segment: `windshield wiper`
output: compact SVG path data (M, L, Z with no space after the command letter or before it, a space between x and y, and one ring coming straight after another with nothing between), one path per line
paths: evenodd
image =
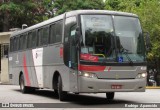
M121 47L122 51L120 52L123 52L127 58L131 65L132 63L133 65L133 62L129 56L128 54L128 50L126 49L122 46ZM126 51L126 52L125 53L125 51Z

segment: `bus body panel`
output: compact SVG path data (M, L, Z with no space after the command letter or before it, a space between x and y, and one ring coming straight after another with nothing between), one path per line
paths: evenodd
M135 79L139 72L140 73L144 73L147 71L145 70L141 70L142 67L145 67L143 66L101 66L105 68L104 69L97 71L93 71L89 69L88 68L88 71L86 67L85 71L96 73L97 78L100 79ZM95 64L94 67L91 68L97 67L98 69L98 65L96 66ZM83 66L85 66L84 64ZM99 67L101 67L100 65Z
M103 79L94 79L82 77L80 77L78 81L79 81L79 92L82 93L97 93L114 92L144 92L145 90L146 83L146 79L124 79L126 80L122 79L118 80L114 79L116 80L111 79L113 80ZM112 85L117 85L122 87L119 89L112 88Z
M37 58L41 56L41 52L37 54L32 52L34 51L32 50L37 50L37 52L42 51L41 48L33 49L26 52L25 51L12 54L12 61L8 61L10 62L10 65L14 65L14 67L12 68L10 68L10 73L12 74L13 78L11 83L14 84L19 85L19 80L16 79L19 79L20 73L21 72L24 74L25 82L25 83L27 86L42 88L46 88L53 89L53 85L52 82L55 72L57 72L61 75L62 79L63 82L67 82L63 84L63 90L66 91L70 91L74 87L70 87L70 84L74 86L76 86L73 84L78 82L73 82L72 74L70 74L70 69L66 66L65 66L63 62L63 58L61 58L59 54L60 46L61 44L58 45L54 45L46 47L43 48L42 56L43 62L41 65L39 62L36 64L35 65L36 60L37 59L33 57L37 57ZM38 79L39 75L42 75L42 85ZM42 74L36 74L41 71L36 71L36 69L38 70L42 70ZM24 64L24 60L26 61L26 65ZM26 78L26 74L28 74L28 78ZM28 85L27 84L27 79L29 84ZM75 76L74 74L73 77ZM77 93L77 88L76 91ZM25 73L26 72L28 73Z

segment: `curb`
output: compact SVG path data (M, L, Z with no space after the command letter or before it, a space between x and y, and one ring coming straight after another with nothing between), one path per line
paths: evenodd
M160 89L160 86L146 86L146 89Z

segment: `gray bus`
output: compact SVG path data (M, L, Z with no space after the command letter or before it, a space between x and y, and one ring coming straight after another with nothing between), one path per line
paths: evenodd
M67 12L48 20L12 34L10 38L9 67L9 77L12 84L20 85L21 93L27 93L39 88L53 89L59 95L59 99L62 101L66 99L67 93L106 93L107 99L114 99L114 92L144 92L146 84L146 48L144 40L144 35L142 31L138 16L134 14L130 13L112 11L102 10L77 10L75 11Z

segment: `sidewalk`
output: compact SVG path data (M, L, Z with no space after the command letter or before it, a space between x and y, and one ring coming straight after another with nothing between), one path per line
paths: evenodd
M0 82L0 85L12 85L8 83L10 82L4 83Z

